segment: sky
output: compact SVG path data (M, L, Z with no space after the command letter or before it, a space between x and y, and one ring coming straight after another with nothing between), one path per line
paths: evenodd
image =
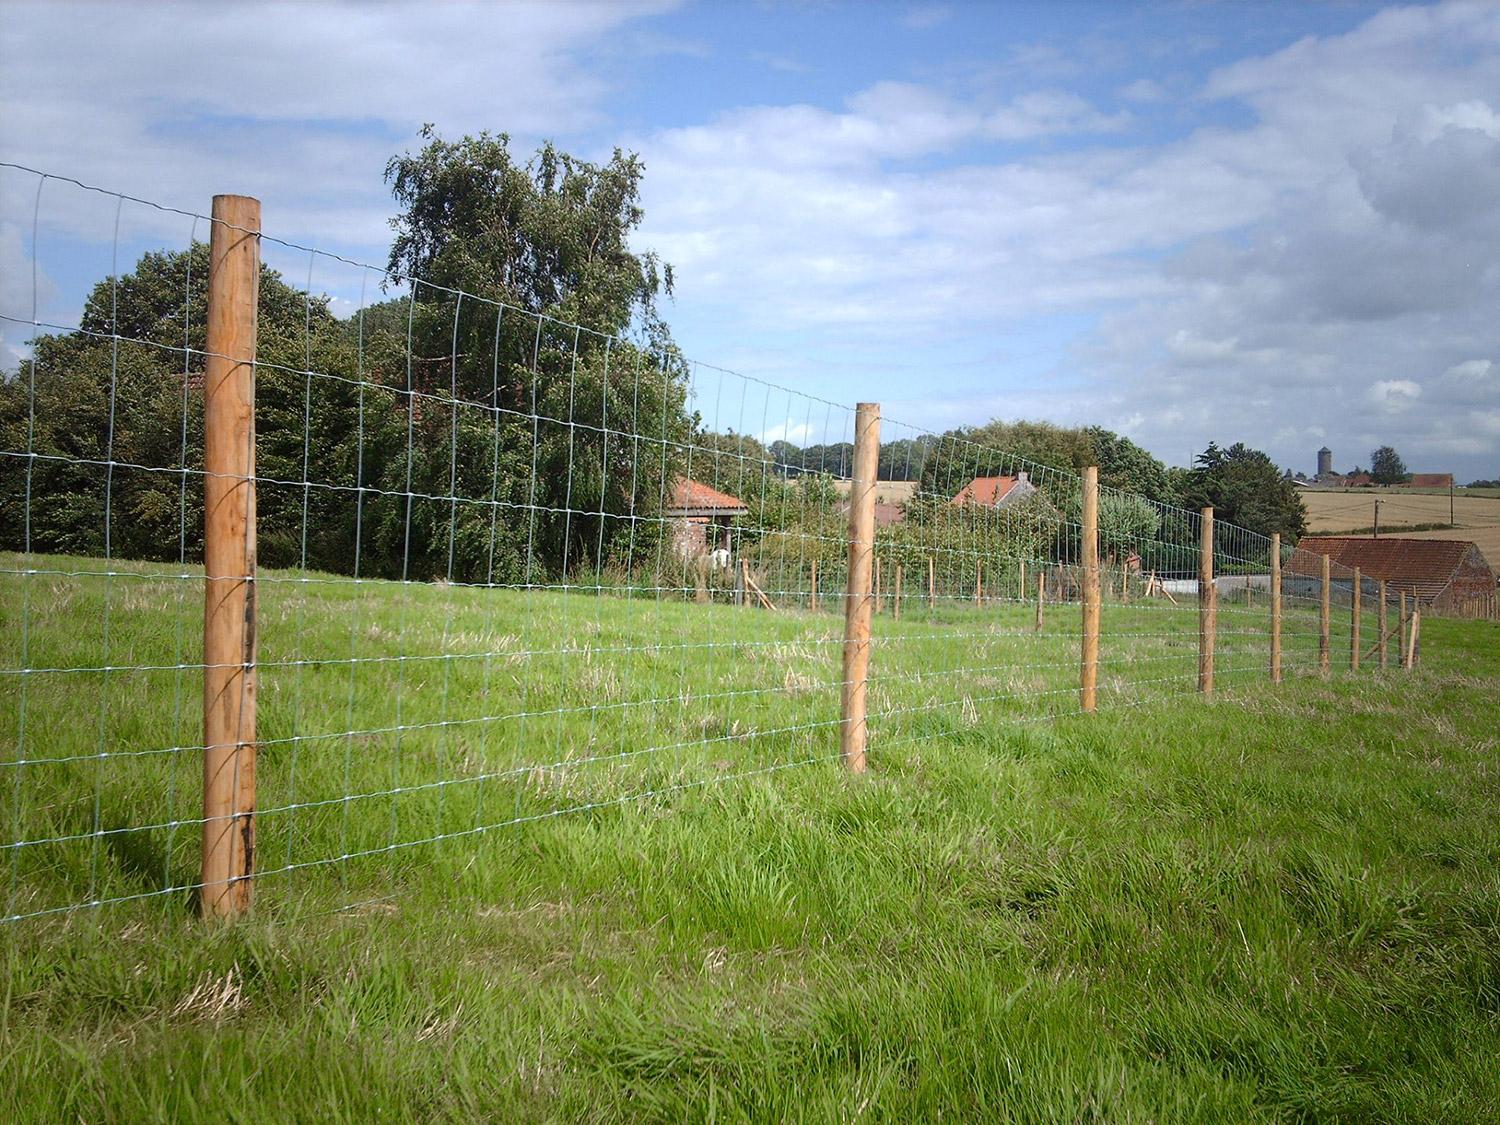
M683 351L695 359L838 401L879 400L888 415L938 430L1000 418L1105 425L1174 465L1209 443L1243 441L1308 474L1325 443L1343 471L1391 443L1414 470L1500 478L1500 3L1370 4L641 2L521 4L38 4L0 0L0 159L187 210L206 212L216 191L260 197L266 233L380 265L386 261L393 204L382 174L390 156L417 148L423 122L447 136L506 131L522 156L546 138L588 159L625 147L643 158L645 220L634 242L673 263L677 294L663 310ZM55 190L45 197L36 262L29 242L36 178L0 168L0 314L73 323L88 286L147 244L186 244L190 221L133 207L116 242L110 200ZM362 296L350 273L268 248L267 259L351 311ZM0 360L12 368L30 332L0 321Z

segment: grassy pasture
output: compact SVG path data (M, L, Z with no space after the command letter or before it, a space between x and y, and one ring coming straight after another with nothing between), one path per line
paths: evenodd
M45 668L0 697L0 744L15 763L24 701L26 764L5 779L6 839L55 840L7 855L14 913L99 897L125 902L7 925L0 1109L8 1120L263 1119L1065 1119L1488 1118L1500 1103L1500 891L1495 699L1500 632L1486 623L1425 622L1426 665L1415 673L1315 676L1311 613L1290 607L1287 685L1264 686L1264 604L1223 606L1219 697L1195 698L1196 611L1106 605L1100 715L1074 716L1078 607L1050 607L1047 629L1033 636L1030 606L945 604L877 618L870 777L851 781L835 765L839 618L789 607L778 613L574 591L500 591L262 575L261 893L249 923L209 930L184 909L184 893L130 897L191 881L197 772L196 682L192 669L201 582L116 562L117 577L3 576L0 668ZM46 560L48 570L99 570L98 560Z

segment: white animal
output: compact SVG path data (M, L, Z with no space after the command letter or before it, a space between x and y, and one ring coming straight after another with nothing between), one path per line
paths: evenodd
M730 566L731 560L731 554L729 550L723 547L711 551L711 565L714 570L726 569Z

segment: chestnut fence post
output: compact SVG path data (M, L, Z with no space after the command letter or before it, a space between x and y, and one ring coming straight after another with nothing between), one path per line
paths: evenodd
M1319 652L1318 656L1320 670L1325 673L1329 671L1330 661L1331 580L1330 556L1326 553L1321 556L1321 585L1319 631Z
M1360 666L1361 586L1361 571L1356 566L1353 570L1350 628L1350 670L1357 673Z
M870 657L872 604L871 587L874 540L874 508L879 449L880 409L877 403L861 403L857 405L849 522L849 562L845 609L841 711L841 754L846 767L853 773L864 773L867 767L867 680Z
M213 198L204 376L204 769L200 904L204 917L236 917L251 906L255 846L256 682L256 618L255 365L259 268L260 202L246 196L220 195Z
M1083 570L1082 581L1082 633L1080 707L1086 713L1095 711L1100 613L1100 581L1098 547L1098 470L1095 465L1083 469L1082 527L1081 535Z
M1282 679L1281 656L1282 623L1281 564L1280 533L1273 533L1271 537L1270 558L1270 607L1271 611L1270 666L1270 678L1272 683L1280 683Z
M1198 690L1205 694L1212 694L1214 681L1214 663L1216 632L1216 591L1214 581L1214 510L1211 506L1202 509L1198 588L1200 619Z

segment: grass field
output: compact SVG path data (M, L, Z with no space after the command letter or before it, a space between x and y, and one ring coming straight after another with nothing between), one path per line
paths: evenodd
M1448 493L1426 493L1403 490L1360 489L1339 491L1305 491L1301 493L1308 512L1308 527L1311 534L1332 534L1374 526L1374 500L1380 500L1380 526L1384 532L1421 538L1470 540L1475 542L1492 566L1500 570L1500 495L1491 490L1458 490L1451 507L1455 528L1432 526L1449 522L1450 506ZM1404 526L1424 526L1429 530L1403 531Z
M1107 605L1101 715L1072 716L1077 607L1054 607L1039 638L1024 606L947 607L877 624L871 776L851 780L833 761L838 622L834 615L596 597L262 577L261 890L252 920L216 930L193 919L181 893L131 898L192 880L196 758L193 673L180 665L202 597L197 579L139 577L5 576L0 667L19 667L19 621L28 624L30 667L117 669L26 676L26 772L5 803L9 839L56 841L10 851L13 912L110 897L119 904L7 924L0 1109L7 1121L244 1119L961 1120L1489 1119L1500 1105L1500 819L1494 698L1500 682L1500 629L1483 623L1427 622L1419 671L1311 677L1306 610L1294 609L1288 659L1300 676L1276 689L1264 685L1263 606L1225 606L1219 697L1193 696L1196 614ZM22 693L6 687L0 736L14 764ZM52 559L48 568L78 573L98 564ZM494 831L423 843L520 818ZM107 600L110 654L99 658Z

